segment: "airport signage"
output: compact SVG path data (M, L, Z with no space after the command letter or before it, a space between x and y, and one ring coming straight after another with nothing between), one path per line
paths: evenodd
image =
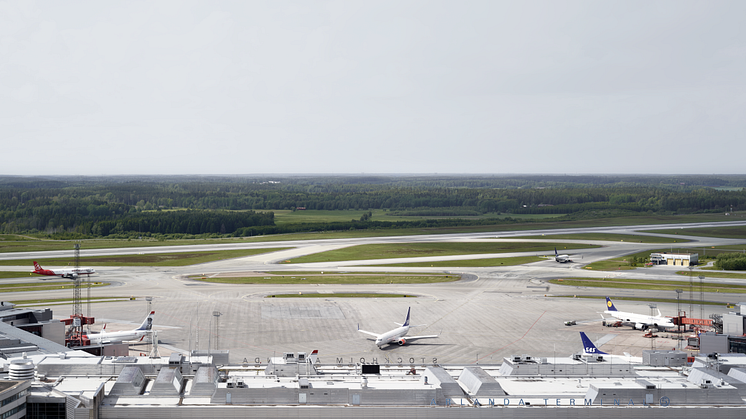
M634 399L613 399L613 402L604 404L603 399L596 399L594 404L594 399L578 399L570 398L566 399L556 398L543 398L543 403L533 404L529 401L524 401L524 399L517 399L505 398L501 400L492 398L479 400L475 397L472 403L464 403L464 399L458 399L458 401L448 398L446 402L445 406L450 407L469 407L473 406L478 407L517 407L536 406L553 407L557 406L566 407L593 406L630 407L634 406L643 407L650 407L652 403L652 399L644 399L640 400L636 403ZM659 406L664 407L670 406L671 402L668 397L664 396L658 400ZM436 400L432 398L431 405L437 405Z
M598 399L594 401L593 399L558 399L554 398L538 399L544 401L544 403L533 404L529 401L525 401L522 399L482 399L481 401L476 397L472 403L464 403L464 399L459 399L456 401L450 398L446 400L446 407L469 407L473 406L478 407L517 407L536 406L553 407L557 406L568 407L593 406L629 407L633 406L646 407L651 407L652 400L639 399L636 404L634 399L614 399L614 402L604 404L603 399ZM671 399L663 395L658 401L659 406L666 407L671 405ZM432 399L430 405L437 405L436 399Z
M379 364L379 358L375 357L368 359L362 357L358 359L351 357L348 364L344 358L336 358L336 364L338 365L359 363L360 364L387 365L402 365L406 363L411 365L418 363L422 365L429 364L427 358L423 357L414 357L404 358L400 357L394 358L385 357L380 359L384 362ZM261 364L263 360L259 357L254 357L254 364ZM432 365L437 365L437 357L432 357ZM320 358L317 358L315 364L321 364ZM248 364L248 358L244 358L243 363ZM266 363L270 362L271 358L267 357Z

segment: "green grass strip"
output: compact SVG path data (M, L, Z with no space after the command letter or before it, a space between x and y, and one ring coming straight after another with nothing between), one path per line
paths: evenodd
M30 271L22 272L14 271L16 272L8 271L0 271L0 279L17 278L22 278L26 277L33 276Z
M449 261L441 261L414 263L388 264L375 266L390 267L489 267L512 266L548 260L545 258L534 256L528 256L526 257L492 258L484 259L457 260Z
M289 249L290 248L270 248L268 249L250 249L204 252L191 252L148 254L109 256L94 256L82 258L80 262L81 266L184 266L222 260L243 257ZM50 265L55 266L66 265L71 262L71 258L51 258L47 259L37 259L41 265ZM27 264L33 267L33 259L26 259L22 260L6 260L0 261L0 265L13 266Z
M60 305L69 304L74 301L70 298L60 298L56 299L37 299L17 300L9 301L17 306L32 305L44 304L55 305ZM93 297L90 299L91 303L111 302L120 301L127 301L131 299L130 297Z
M671 303L676 304L677 302L681 304L702 304L702 302L698 300L682 300L658 298L627 297L613 296L613 300L634 301L656 302L665 303ZM555 296L550 296L553 298L573 298L596 299L603 300L606 296L568 295ZM715 301L704 301L704 305L727 305L730 303Z
M309 255L285 261L285 263L305 263L335 261L364 260L398 258L440 256L520 252L542 252L553 253L555 247L562 251L566 249L586 249L600 246L564 243L536 243L502 242L489 243L481 242L452 242L450 243L414 243L376 244L353 246L341 249Z
M316 293L300 293L298 294L275 294L266 296L265 298L410 298L415 297L414 295L398 294L387 294L365 293L332 293L328 294Z
M564 279L558 279L547 281L552 284L570 286L627 289L650 290L668 290L673 291L677 289L688 289L691 284L687 281L670 281L652 282L648 280L639 280L615 278L608 279L568 278ZM702 288L705 292L718 293L746 293L746 286L741 285L723 284L704 283ZM694 285L696 290L700 290L699 283L695 281Z
M746 226L730 226L726 227L712 227L690 228L656 230L650 230L645 232L676 235L684 235L706 237L712 237L738 239L746 239Z
M676 274L684 276L690 276L696 277L701 275L707 278L713 278L736 279L746 279L746 273L717 272L703 272L698 270L693 272L685 271L677 271Z
M189 277L198 281L213 283L240 284L415 284L449 282L458 281L461 275L408 274L393 274L373 275L365 273L359 274L350 274L338 275L340 274L290 275L270 275L246 277L217 277L213 278L197 277Z
M74 284L71 280L67 282L51 282L35 283L0 284L0 293L5 292L15 292L38 291L61 290L74 288ZM110 285L109 283L101 282L91 282L90 285L91 288L106 286ZM83 283L81 288L88 288L87 284Z
M641 243L681 243L691 241L684 239L674 239L666 237L649 236L641 235L606 233L580 233L576 234L553 234L537 236L527 236L509 237L517 239L541 239L564 240L588 240L611 241L636 242Z

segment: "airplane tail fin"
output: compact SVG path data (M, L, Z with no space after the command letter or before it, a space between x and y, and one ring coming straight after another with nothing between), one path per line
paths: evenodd
M558 253L556 247L554 248L555 254L555 256L558 256Z
M406 327L410 325L410 316L411 306L408 310L405 322L401 325L404 327Z
M318 350L313 350L313 352L309 355L308 360L309 360L311 364L315 364L317 360L318 354Z
M610 311L618 311L609 297L606 297L606 304L609 312Z
M143 322L140 327L135 330L152 330L152 324L155 313L155 311L151 311L150 313Z
M35 261L33 262L35 270L36 271L41 271L42 269L42 267L37 263L39 262Z
M605 355L608 353L599 350L592 342L587 336L584 332L580 332L581 339L583 344L583 350L585 354L600 355Z

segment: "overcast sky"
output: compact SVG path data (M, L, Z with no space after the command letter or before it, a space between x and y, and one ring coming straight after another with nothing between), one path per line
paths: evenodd
M0 1L0 175L40 175L348 173L746 173L746 1L433 1L181 1L50 1L42 2Z

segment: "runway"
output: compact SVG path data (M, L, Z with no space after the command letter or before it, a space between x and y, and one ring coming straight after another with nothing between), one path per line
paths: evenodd
M467 268L384 268L389 272L447 272L465 275L461 281L448 283L372 285L238 285L205 283L186 279L191 274L231 272L304 271L383 271L375 264L420 261L424 258L295 264L275 264L292 257L360 244L410 242L512 240L510 236L534 236L592 232L635 233L645 230L709 226L713 223L527 231L229 244L167 247L87 250L87 256L256 248L293 247L283 251L183 267L99 267L96 280L111 282L113 286L91 289L91 297L132 296L137 300L91 304L91 315L96 317L95 332L106 322L108 330L125 330L142 321L149 306L144 297L152 297L150 308L156 311L155 323L162 351L197 349L230 349L232 362L261 360L288 351L310 352L316 348L323 363L395 362L454 363L499 363L504 356L527 353L537 356L566 355L582 349L577 331L584 330L594 339L610 334L617 335L602 348L608 352L623 351L639 356L642 350L653 345L671 345L670 341L653 342L642 339L638 330L602 328L599 313L605 309L604 299L554 298L555 294L598 295L603 294L676 298L673 292L585 289L548 285L545 280L570 276L581 277L622 276L626 278L685 280L672 269L663 267L616 272L593 272L576 263L559 264L551 260L511 267ZM409 334L440 334L440 338L380 350L356 328L384 333L403 321L408 307L412 308L412 324L426 324L413 330ZM582 250L583 263L669 246L665 244L578 241L604 245L600 248ZM746 241L676 235L694 241L676 244L677 248L698 248L742 243ZM333 292L385 292L418 296L414 298L333 298ZM3 300L68 297L70 290L27 293L5 293ZM0 259L68 256L71 252L0 253ZM264 298L272 293L323 293L325 298L284 299ZM649 313L647 303L620 301L620 310ZM69 317L71 305L51 306L57 318ZM525 256L536 252L516 254L468 255L457 258ZM657 304L664 315L675 315L676 304ZM724 313L725 307L705 306L706 313ZM577 320L580 326L564 327L565 320ZM738 302L746 297L718 295ZM20 270L28 267L1 267L5 270ZM746 222L734 222L721 225L745 225Z

